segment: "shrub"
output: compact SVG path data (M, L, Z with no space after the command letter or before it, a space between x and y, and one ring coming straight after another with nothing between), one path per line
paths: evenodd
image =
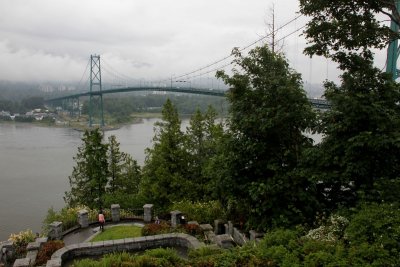
M15 249L17 258L21 256L26 253L26 248L28 244L29 243L34 241L35 240L35 236L32 231L33 230L27 229L29 230L22 231L17 234L11 234L8 240L13 242L13 245Z
M63 247L64 247L64 245L63 241L56 240L54 241L49 241L42 245L42 246L38 253L36 261L36 265L44 265L50 259L52 254L59 249Z
M155 249L146 251L144 254L146 256L152 257L153 258L162 259L172 265L167 265L169 266L177 266L177 265L182 263L182 260L178 255L176 250L169 248L158 248L160 249Z
M159 224L146 224L142 229L142 236L148 236L162 234L170 233L171 231L171 229L169 225L163 222Z
M171 210L178 210L185 214L188 220L196 221L200 223L207 223L214 222L215 219L225 219L225 214L221 204L217 201L199 202L194 202L186 200L181 201L173 203Z
M310 230L306 236L306 238L322 241L331 242L335 242L339 240L343 237L345 228L346 228L349 223L348 219L345 218L345 217L333 214L329 218L329 220L319 227L315 229Z
M131 254L125 252L119 253L114 253L106 255L100 260L96 260L86 259L75 261L74 262L73 266L80 267L92 267L113 266L136 267L160 267L181 266L185 266L184 264L185 260L181 259L177 254L175 250L171 249L156 249L146 251L143 255L139 255Z
M206 257L223 253L223 250L217 247L210 246L206 246L195 250L190 250L188 254L188 256L190 259L194 259Z
M264 237L260 243L260 247L264 247L279 246L281 245L287 247L294 241L298 239L299 238L301 234L300 232L296 230L284 229L276 229L272 231L267 233L266 233Z
M49 209L46 217L43 222L43 232L48 234L48 225L53 222L56 221L62 222L63 226L63 230L71 228L78 224L78 212L83 209L87 210L88 212L89 221L93 222L98 220L98 209L91 209L87 207L83 206L77 206L75 207L66 207L62 208L59 212L56 211L52 208ZM111 213L110 209L103 209L104 214L106 219L111 217Z
M400 266L400 209L398 204L391 204L383 203L381 204L373 203L364 205L354 215L345 231L345 239L350 245L350 257L352 261L361 261L370 264L378 266Z
M52 208L49 209L45 218L43 222L43 231L48 234L48 225L53 222L56 221L62 222L63 230L65 230L73 227L77 225L78 221L78 214L77 216L78 211L82 209L86 209L86 207L74 207L76 208L69 207L65 207L58 212L56 211Z
M202 235L203 233L203 232L199 225L195 224L185 224L183 225L182 226L183 232L188 234L191 235L195 236Z
M364 243L373 244L377 244L390 251L393 249L399 250L400 238L400 209L398 205L392 204L379 204L374 203L362 206L360 210L355 214L345 232L345 238L352 244L360 244Z

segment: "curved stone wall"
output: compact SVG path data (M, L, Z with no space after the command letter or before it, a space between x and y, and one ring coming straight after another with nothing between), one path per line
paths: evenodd
M109 253L126 251L133 252L162 247L176 247L174 246L196 249L205 246L205 244L199 241L194 237L186 234L178 233L172 233L161 235L149 236L134 238L128 238L116 240L101 241L97 242L81 243L67 246L55 252L47 263L46 267L61 267L62 263L80 256L97 256Z

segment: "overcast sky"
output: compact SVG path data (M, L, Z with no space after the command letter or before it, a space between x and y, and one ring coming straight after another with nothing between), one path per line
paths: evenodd
M190 72L229 55L232 47L243 47L265 35L270 8L274 3L277 28L297 16L298 6L297 0L159 0L0 0L0 80L24 81L28 80L43 81L79 81L83 75L91 54L100 54L103 66L110 70L133 78L150 80L161 79ZM321 58L310 59L301 54L306 41L298 33L285 39L283 48L293 68L302 73L305 82L318 83L328 78L335 80L337 73L334 65ZM277 33L279 39L301 27L305 24L306 18L301 17Z

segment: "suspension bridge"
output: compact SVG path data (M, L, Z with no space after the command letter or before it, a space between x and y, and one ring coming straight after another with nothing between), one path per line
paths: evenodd
M219 97L226 97L228 90L224 90L211 88L199 88L183 86L185 87L172 86L173 83L171 78L170 86L165 85L161 86L154 86L150 85L146 86L130 86L108 89L103 90L102 87L101 64L99 55L92 55L90 58L90 91L77 93L55 98L45 100L48 104L66 101L72 101L72 107L77 106L79 109L79 102L81 97L89 97L89 126L91 127L94 122L94 106L94 101L99 105L100 113L100 125L104 127L103 95L132 92L138 92L142 91L157 92L182 93L188 94L203 95ZM330 107L329 103L323 99L308 99L314 107L320 109L329 109ZM176 82L183 82L181 81L173 81Z
M100 55L92 55L90 58L90 82L89 91L59 97L45 100L48 103L55 103L61 101L68 101L77 102L77 105L72 104L72 107L77 106L79 109L79 99L82 97L89 97L89 126L93 126L93 104L99 104L100 116L100 125L104 127L103 104L103 95L119 93L134 92L142 91L180 93L212 96L219 97L225 97L230 90L224 90L213 88L213 86L206 88L182 86L184 87L173 86L173 77L171 77L170 86L163 84L156 86L152 84L147 86L142 85L136 86L121 86L110 89L103 90L102 81L100 59ZM394 39L389 45L387 53L386 72L391 73L393 80L396 80L399 76L400 72L397 68L397 60L399 56L399 51L398 40ZM187 82L183 80L177 80L180 78L188 79L205 74L214 73L219 70L233 64L231 62L221 67L203 72L207 69L226 60L232 56L232 55L223 58L189 73L175 77L174 82ZM272 36L274 41L277 32L298 19L302 15L299 15L280 27L273 30L273 32L238 50L240 52ZM330 103L323 99L309 99L310 103L316 108L321 109L330 109ZM306 26L303 25L271 44L274 46L280 41L296 33ZM395 32L400 31L398 26L392 19L391 30ZM400 10L400 4L397 4L397 10ZM200 75L192 75L201 71Z

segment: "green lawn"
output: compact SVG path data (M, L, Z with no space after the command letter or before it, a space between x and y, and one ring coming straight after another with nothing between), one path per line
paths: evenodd
M141 235L141 231L142 227L134 226L128 226L124 225L126 226L116 226L109 228L105 229L105 230L94 237L91 241L92 242L108 240L112 240L119 239L127 238L140 237Z

